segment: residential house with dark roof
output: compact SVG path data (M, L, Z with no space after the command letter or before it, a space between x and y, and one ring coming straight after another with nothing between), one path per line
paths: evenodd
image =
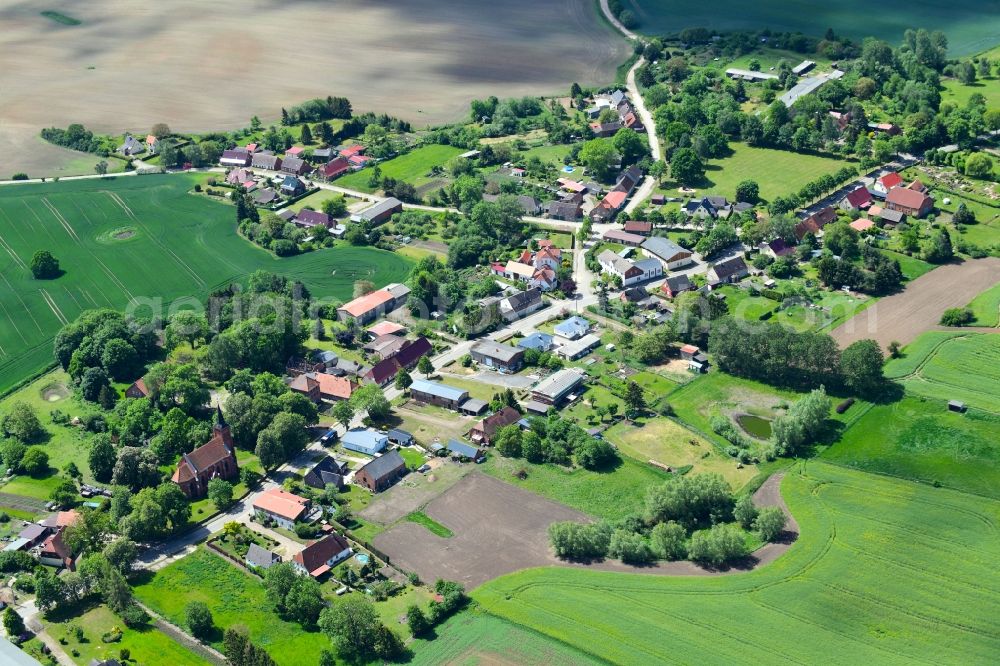
M129 398L140 398L149 396L149 390L143 378L140 378L132 383L125 391L125 396Z
M575 201L553 201L545 204L545 210L549 218L565 221L574 221L580 218L582 214L582 208L580 203Z
M661 291L669 298L674 298L681 293L685 291L693 290L694 286L687 275L682 274L667 278L661 287Z
M820 236L823 227L837 219L837 215L835 209L831 206L827 206L820 210L805 218L795 226L794 230L797 240L801 241L804 236L811 232L815 236Z
M623 232L645 236L649 236L651 234L653 226L651 222L634 220L629 220L624 223Z
M320 226L327 228L331 225L331 220L330 216L323 212L307 209L302 209L296 215L294 219L295 224L306 228Z
M533 197L526 195L519 195L517 198L518 203L526 215L535 216L541 212L541 206L539 201Z
M229 166L244 167L249 165L251 161L251 154L246 148L236 148L234 149L224 150L221 155L219 161L222 166Z
M280 167L280 171L297 176L302 176L312 171L312 166L304 160L295 156L290 156L286 153Z
M282 158L269 152L262 152L258 153L254 153L250 164L255 168L274 171L280 171L282 164Z
M343 536L333 533L309 544L301 551L293 556L292 561L294 566L301 574L310 576L314 578L320 578L326 574L337 564L352 555L353 551L348 541Z
M38 554L39 563L44 565L73 570L75 566L72 550L64 538L62 529L46 538L41 547Z
M449 440L446 448L452 458L458 460L466 460L477 463L485 459L485 454L480 448L453 438Z
M613 121L605 123L595 122L589 123L589 127L597 138L606 138L614 136L623 126L621 122L617 121Z
M393 214L402 212L403 206L401 201L393 197L389 197L372 205L368 208L351 216L351 221L358 223L366 222L373 226L377 226L390 220Z
M298 196L304 193L306 188L304 182L294 175L287 175L284 179L280 187L280 191L283 196L290 197Z
M214 478L229 480L238 477L239 471L233 440L230 429L223 417L221 409L217 409L216 422L213 427L213 436L207 443L188 453L183 453L180 461L171 478L191 500L206 496L209 481Z
M484 340L477 343L471 348L470 353L474 361L489 368L505 373L515 373L523 367L524 353L523 349L497 343L488 340Z
M415 439L412 434L405 430L397 428L390 430L387 435L390 442L399 446L409 446L415 443Z
M369 462L355 472L354 483L373 492L380 492L386 490L407 473L405 462L397 450L393 450Z
M492 440L496 433L501 428L518 423L521 418L521 414L516 410L509 406L504 406L502 409L476 423L466 435L473 443L481 445L492 445Z
M868 189L864 186L860 186L850 192L841 200L840 205L841 209L850 211L866 209L872 204L872 196Z
M789 246L783 239L777 238L763 245L763 251L775 258L783 257L793 254L795 250L793 246Z
M711 286L728 283L734 283L749 275L749 270L741 256L736 256L719 262L711 266L707 273L708 284Z
M540 288L536 287L515 293L501 299L499 303L499 314L507 321L513 321L530 314L544 307L544 302L542 299L542 292Z
M616 188L626 193L626 195L630 195L643 179L643 175L641 169L636 165L632 165L621 172L616 180Z
M350 170L351 166L347 159L342 157L338 157L320 166L318 172L318 177L327 181L331 181L342 175Z
M251 543L246 554L244 561L247 568L262 571L267 569L276 564L281 562L281 557L277 554L262 547L255 543Z
M433 349L428 339L421 336L391 357L377 363L364 375L364 379L380 386L385 386L392 380L401 368L409 370L415 366L421 357L430 354Z
M638 247L647 239L644 236L633 233L613 229L605 232L603 236L603 240L613 243L622 244L627 246Z
M345 487L345 477L348 472L348 466L346 462L340 461L331 456L325 456L310 467L303 476L303 480L306 485L313 488L324 489L331 484L339 489Z

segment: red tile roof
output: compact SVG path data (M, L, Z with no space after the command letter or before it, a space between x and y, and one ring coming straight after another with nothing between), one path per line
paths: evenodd
M927 195L920 191L914 189L898 187L891 190L887 196L886 202L914 210L919 210L929 198Z
M377 290L353 300L343 305L340 309L344 310L351 315L356 317L361 316L391 301L393 297L387 290Z
M362 153L366 148L360 144L356 144L348 147L340 151L340 156L347 158Z
M884 175L880 180L881 183L886 190L888 190L894 187L901 185L903 181L901 177L898 173L895 172Z
M312 575L317 577L329 570L326 563L332 558L350 547L348 541L338 534L331 534L321 539L313 542L300 552L293 556L293 560L301 565Z
M202 446L195 449L190 453L183 456L172 477L173 482L178 483L194 479L198 471L212 466L231 456L231 451L220 433L216 433L210 441Z
M872 198L870 193L863 185L848 193L845 198L853 207L858 208L862 207L866 204L871 202Z
M601 202L602 206L614 209L619 209L624 203L627 195L624 191L614 190L607 194Z
M320 172L323 177L332 178L346 172L350 169L350 164L346 158L342 157L338 157L328 162L320 168Z
M323 373L316 373L314 378L318 381L321 395L328 398L349 399L357 386L345 377L339 377Z
M406 330L404 326L395 322L387 321L383 321L367 329L374 337L379 337L383 335L392 335L397 334Z
M296 520L305 513L309 500L279 488L272 488L260 494L253 502L253 507L271 514L276 515L291 521Z

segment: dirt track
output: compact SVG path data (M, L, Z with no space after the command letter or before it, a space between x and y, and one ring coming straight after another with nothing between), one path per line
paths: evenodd
M873 338L885 349L894 340L905 346L923 332L937 327L942 313L947 309L966 305L977 295L1000 281L1000 258L990 257L939 267L910 282L902 292L883 298L835 329L831 332L841 349L860 339Z
M780 495L780 485L783 474L776 474L766 481L753 497L758 506L779 505L789 518L785 539L779 543L768 544L757 550L739 567L726 570L708 569L689 561L662 562L652 566L638 567L611 560L587 564L566 562L555 558L549 547L546 527L553 522L571 520L584 521L589 519L581 513L479 472L473 472L426 507L425 513L454 532L451 538L437 537L416 523L402 523L374 538L375 546L389 555L396 566L415 572L425 581L441 578L462 582L468 590L501 575L527 568L542 566L564 566L595 570L664 575L712 576L749 570L773 561L785 552L798 534L798 526Z
M267 122L279 118L280 110L314 97L347 96L358 111L385 112L404 117L419 127L466 117L471 98L550 94L567 91L572 80L585 85L610 82L629 51L628 43L600 19L593 0L508 0L499 3L482 0L339 0L335 2L276 2L272 0L211 3L183 0L167 3L51 0L43 6L24 0L0 3L0 52L8 55L0 70L0 145L5 177L22 168L40 176L46 161L66 162L63 152L38 147L37 134L42 127L79 122L98 132L147 132L155 122L165 122L178 131L231 130L247 126L254 113ZM58 11L82 22L67 27L39 14L42 9Z

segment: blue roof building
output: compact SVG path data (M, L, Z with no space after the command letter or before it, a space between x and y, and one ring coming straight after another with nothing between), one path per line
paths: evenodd
M414 380L410 387L410 395L416 400L457 410L470 397L467 391L440 383L426 380Z
M354 451L370 455L374 455L380 452L386 448L388 441L387 435L368 429L358 429L350 429L342 438L341 443L345 449Z
M556 326L554 329L555 334L561 337L573 340L581 337L589 332L591 324L588 320L578 316L573 316Z
M447 446L448 451L454 456L467 458L473 461L478 462L484 455L481 449L470 444L454 439L450 439Z
M543 352L550 350L553 343L553 336L545 333L538 332L534 332L518 342L517 346L524 349L531 349Z

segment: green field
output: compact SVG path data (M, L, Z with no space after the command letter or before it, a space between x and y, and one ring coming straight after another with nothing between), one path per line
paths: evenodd
M985 79L977 77L977 81L970 85L965 85L956 79L946 79L942 83L944 89L941 93L941 102L949 101L963 108L973 94L982 94L986 99L986 108L997 108L1000 104L1000 79L995 75ZM1000 59L1000 45L980 55L995 63ZM994 43L998 40L994 39Z
M499 578L472 592L485 610L512 622L531 627L570 646L615 663L858 663L991 663L1000 648L1000 581L994 573L1000 550L994 527L1000 518L1000 503L958 493L865 474L818 462L808 462L789 470L781 490L803 533L786 555L753 573L708 578L628 575L559 568L534 569Z
M469 666L507 664L518 664L526 666L583 666L602 663L585 653L529 629L480 612L466 611L451 618L435 629L437 636L432 640L417 640L410 644L415 656L410 663L421 665L461 664Z
M902 350L899 358L887 360L884 371L885 376L891 379L898 379L914 373L927 359L937 346L952 338L964 335L964 333L952 331L930 331L922 334Z
M379 163L382 175L407 182L418 188L440 179L444 185L448 176L444 175L438 177L431 175L432 167L444 167L451 159L465 151L456 147L437 144L429 144L398 157ZM344 176L336 181L336 186L370 192L375 190L368 184L372 169L368 168Z
M922 27L945 32L949 42L949 55L957 56L974 54L995 45L1000 28L1000 3L995 0L959 0L949 3L922 0L908 5L907 12L872 12L870 4L855 0L834 4L821 4L803 0L766 0L750 4L736 0L725 0L711 4L688 0L626 0L624 5L634 10L640 22L639 31L647 34L674 33L684 28L701 26L722 30L756 30L766 28L777 31L797 31L820 38L827 27L858 40L870 35L896 44L901 42L905 29Z
M916 257L912 257L901 253L890 250L882 250L883 254L899 262L901 271L907 280L913 280L930 271L937 267L934 264L924 261Z
M970 409L966 414L951 413L943 401L912 397L906 397L896 403L875 406L846 431L840 441L821 454L825 459L862 470L928 482L938 482L947 487L1000 498L1000 442L996 436L1000 426L1000 416Z
M975 316L975 324L979 326L983 326L996 327L1000 324L1000 284L1000 282L989 289L981 293L967 305L973 312Z
M123 309L132 299L141 304L136 313L165 315L171 302L204 298L211 290L261 269L281 273L305 282L315 297L350 298L355 280L368 279L379 285L405 279L411 262L390 253L370 248L343 246L281 259L241 239L236 233L232 207L187 193L194 183L194 176L168 175L9 186L0 189L0 393L52 361L51 340L60 327L86 309L104 307ZM35 251L48 248L60 262L64 274L55 280L35 281L27 267Z
M207 604L220 631L211 637L211 645L217 649L222 648L222 632L228 627L239 624L246 626L253 641L266 649L278 664L290 666L301 664L301 655L318 655L319 651L329 646L329 640L320 632L305 632L298 624L284 621L274 613L259 579L242 571L219 556L200 547L197 551L155 573L150 580L135 587L135 593L138 599L175 624L184 625L184 606L191 601L201 601Z
M758 181L761 197L767 200L797 192L803 185L826 173L833 173L845 165L844 161L823 157L767 148L753 147L738 142L729 144L733 152L730 156L708 162L706 169L706 182L697 187L697 195L718 194L734 200L737 183L748 179ZM676 183L665 181L659 191L670 196L682 196L676 188Z

